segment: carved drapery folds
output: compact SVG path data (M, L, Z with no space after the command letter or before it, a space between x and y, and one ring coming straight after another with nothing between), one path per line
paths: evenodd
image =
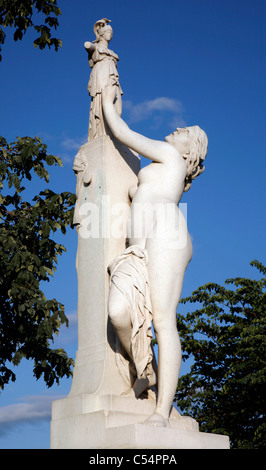
M131 326L131 359L126 355L123 347L117 337L117 363L121 374L131 388L136 380L146 379L150 385L153 385L155 371L154 371L152 342L153 336L151 323L152 319L152 313L147 266L147 251L136 245L129 247L110 264L108 269L110 274L110 292L114 289L120 291L119 305L111 305L112 309L116 308L121 309L121 307L125 309L124 315L126 315L130 318Z

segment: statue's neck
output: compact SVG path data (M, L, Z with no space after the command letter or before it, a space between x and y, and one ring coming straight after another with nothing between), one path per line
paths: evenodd
M108 48L109 43L108 42L108 41L102 38L98 43L100 45L106 48Z

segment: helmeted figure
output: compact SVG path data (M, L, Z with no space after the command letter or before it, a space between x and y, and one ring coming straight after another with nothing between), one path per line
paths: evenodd
M96 38L93 42L86 42L84 44L89 56L89 64L92 70L88 84L88 90L92 100L91 102L88 140L90 141L107 133L105 120L102 111L102 90L107 86L116 86L116 109L119 115L121 115L122 109L121 96L123 93L119 83L119 76L117 70L117 63L120 57L107 47L113 35L113 31L110 25L110 20L104 18L97 21L94 26L94 31Z

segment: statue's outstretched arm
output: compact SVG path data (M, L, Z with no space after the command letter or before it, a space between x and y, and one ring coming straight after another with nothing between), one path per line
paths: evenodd
M84 44L84 46L88 53L92 54L93 52L96 48L95 44L92 43L88 41L87 40Z
M117 113L114 104L116 93L116 87L112 86L107 86L102 92L102 103L104 115L108 125L111 131L116 138L125 145L135 151L139 154L155 162L164 163L170 158L176 157L178 153L176 149L166 142L153 140L146 137L131 130Z

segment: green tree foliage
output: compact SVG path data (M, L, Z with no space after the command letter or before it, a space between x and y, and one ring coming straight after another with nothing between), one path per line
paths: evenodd
M265 418L266 372L266 332L265 301L266 269L259 261L252 261L251 265L258 269L262 275L261 280L254 280L243 278L227 279L225 284L234 287L230 289L214 283L209 283L197 289L190 297L182 299L182 303L195 303L196 310L185 315L177 314L177 326L180 333L184 360L191 358L194 362L189 373L181 377L176 394L176 401L181 411L192 416L199 422L201 431L217 433L229 435L232 448L265 448L266 424Z
M37 177L48 183L49 175L46 166L62 165L61 159L47 153L47 148L39 138L19 138L10 145L0 136L0 259L1 266L0 289L0 389L11 380L15 381L15 375L10 366L19 364L22 358L33 359L34 363L33 372L37 379L42 376L49 387L62 376L70 376L73 362L63 349L51 349L51 342L62 324L69 324L64 312L64 306L55 299L47 300L41 289L41 283L50 279L56 269L57 258L65 249L63 245L57 243L52 239L53 233L59 230L64 234L71 221L75 195L68 192L57 194L49 189L42 191L29 202L25 199L26 190L23 183Z
M34 40L34 46L43 49L47 46L49 48L54 47L56 51L62 44L61 40L51 37L51 28L57 29L59 23L57 18L61 13L60 9L57 5L57 0L0 0L0 26L7 27L11 27L15 29L14 34L14 40L17 41L22 39L28 28L33 28L38 33L38 37ZM43 14L45 18L44 23L46 24L36 24L35 21L36 14ZM0 52L1 54L1 47L5 41L6 35L2 27L0 30ZM0 62L2 57L0 53Z
M73 362L63 349L52 349L51 344L61 325L68 324L63 305L55 299L47 300L41 288L43 282L49 281L55 270L58 257L66 250L63 245L56 243L53 239L53 233L59 230L64 234L70 222L76 195L66 192L57 194L49 189L45 189L28 202L25 195L31 187L30 182L33 177L49 181L49 175L46 166L63 165L60 159L47 153L47 148L38 137L17 138L15 142L8 144L4 138L0 136L0 258L1 264L0 299L0 390L11 380L15 380L14 366L18 365L23 357L34 361L33 372L37 379L43 376L48 387L64 376L70 377ZM58 26L58 17L61 13L56 0L0 0L0 52L6 36L1 26L14 28L14 41L21 40L29 27L33 28L39 35L33 45L41 49L54 47L56 51L62 44L60 40L51 37L51 29ZM44 17L44 24L36 24L36 18Z

